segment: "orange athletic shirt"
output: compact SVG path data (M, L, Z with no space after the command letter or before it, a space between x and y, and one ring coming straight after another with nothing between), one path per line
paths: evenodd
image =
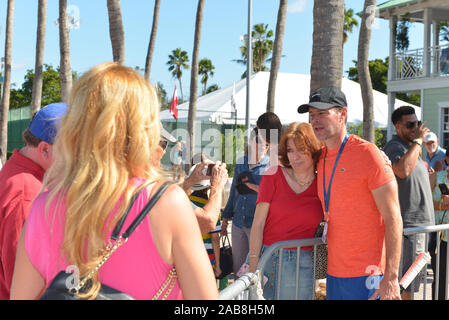
M327 237L328 249L328 274L335 277L354 277L367 276L373 274L383 274L385 269L385 246L384 239L385 229L384 222L372 195L371 191L395 179L389 160L374 144L368 142L357 136L351 135L348 140L336 168L331 187L329 207L329 217ZM323 177L323 166L325 154L325 182L327 191L332 172L339 148L324 152L318 163L318 194L324 210Z

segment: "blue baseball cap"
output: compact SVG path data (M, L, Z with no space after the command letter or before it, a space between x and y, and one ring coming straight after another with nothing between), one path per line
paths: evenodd
M44 107L37 112L31 121L29 127L30 132L35 136L40 139L48 143L53 144L63 116L65 115L67 107L66 103L59 102L50 104Z

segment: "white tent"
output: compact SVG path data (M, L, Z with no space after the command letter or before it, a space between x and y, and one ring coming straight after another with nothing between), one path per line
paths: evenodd
M222 124L234 124L237 119L237 124L244 124L246 113L246 78L235 83L235 91L234 98L237 111L237 116L233 111L231 100L234 89L234 84L200 97L197 102L197 112L196 121L201 121ZM294 121L308 122L308 114L299 114L296 109L300 104L307 103L309 99L310 83L310 75L286 73L279 73L277 79L274 111L278 116L283 124L288 124ZM266 111L266 107L269 78L269 72L258 72L252 76L250 92L250 123L254 126L258 117ZM344 78L342 78L342 90L346 96L348 104L348 124L359 123L363 121L363 105L360 86L357 82ZM374 115L376 127L386 128L388 123L388 96L380 92L373 90L374 100ZM189 101L178 106L178 122L187 122ZM176 121L167 109L161 112L161 121L170 122ZM396 98L395 108L404 105L411 105ZM413 106L416 110L417 117L421 119L421 112L419 107Z

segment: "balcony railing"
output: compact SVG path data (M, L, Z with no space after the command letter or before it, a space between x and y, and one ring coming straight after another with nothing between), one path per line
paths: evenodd
M395 76L395 80L404 80L422 78L436 77L449 76L449 43L428 48L428 61L426 61L424 48L417 49L403 52L396 52L395 55L396 69Z

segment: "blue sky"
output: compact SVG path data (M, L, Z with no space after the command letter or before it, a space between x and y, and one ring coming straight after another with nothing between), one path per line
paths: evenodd
M211 59L215 69L215 74L208 84L216 83L222 88L238 81L246 67L231 61L240 58L239 48L242 43L239 38L247 32L248 0L206 0L200 50L200 59L204 57ZM190 59L192 55L197 0L162 0L156 46L153 58L151 79L152 83L161 82L171 97L175 81L167 69L166 63L172 50L179 47L188 52ZM81 19L79 29L72 29L70 34L72 69L80 73L99 63L112 60L112 52L109 35L106 0L68 0L70 12ZM285 56L281 61L280 72L309 74L312 50L313 18L313 0L290 0L285 33L283 52ZM16 0L14 21L12 82L20 87L27 69L34 69L37 14L37 0ZM122 11L125 34L126 56L126 65L144 67L152 24L154 0L121 0ZM58 28L55 22L58 17L58 0L48 0L46 45L44 62L55 67L59 65L59 47ZM275 32L279 0L252 0L252 16L253 24L266 23ZM379 58L384 59L388 54L389 27L387 21L378 20L373 30L370 52L370 59ZM357 49L359 28L355 28L344 48L344 76L357 56ZM0 1L0 55L4 56L4 45L7 1ZM410 49L422 47L422 29L420 25L413 24L411 30L411 40ZM357 13L363 9L363 0L345 0L346 8L353 8ZM188 96L190 81L190 70L185 70L183 77L184 95Z

